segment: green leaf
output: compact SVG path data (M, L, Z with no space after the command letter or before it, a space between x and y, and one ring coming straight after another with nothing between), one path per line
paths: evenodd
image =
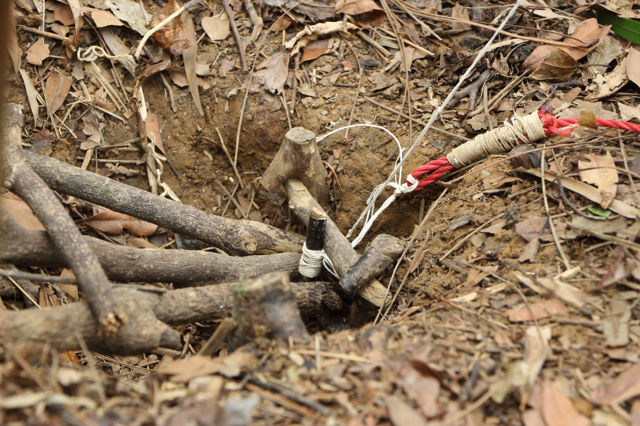
M620 37L637 45L640 45L640 21L620 17L617 14L609 12L596 10L595 12L599 25L611 25L611 30Z
M597 216L605 217L609 217L612 213L612 211L608 209L603 209L599 207L595 206L587 206L587 210L591 213Z
M237 295L241 297L244 298L246 297L246 292L244 287L243 284L239 284L233 287L233 289L234 293L239 294Z

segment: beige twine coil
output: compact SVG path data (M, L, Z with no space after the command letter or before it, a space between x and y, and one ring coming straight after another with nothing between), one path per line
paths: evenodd
M456 168L460 168L492 155L507 152L521 141L524 143L537 141L546 137L542 121L540 119L536 110L530 114L525 116L521 116L515 115L511 118L505 121L504 125L488 132L479 135L470 141L466 142L462 145L453 149L447 156L449 163Z

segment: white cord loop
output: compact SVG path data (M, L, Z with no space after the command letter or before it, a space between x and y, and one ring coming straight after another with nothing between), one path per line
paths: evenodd
M324 266L327 271L336 278L340 279L339 275L338 275L332 262L324 250L312 250L307 248L306 243L304 243L302 249L302 254L299 263L298 270L301 275L307 278L314 278L318 276L323 266Z
M356 247L362 240L380 214L396 199L398 195L415 191L419 182L412 177L407 179L409 184L402 182L402 165L405 160L404 155L404 151L397 137L390 131L382 126L370 124L355 124L338 128L322 136L315 138L318 143L327 137L343 130L360 127L367 127L381 130L388 134L395 142L398 148L398 156L396 159L394 167L393 178L375 187L367 199L365 208L345 237L350 238L357 226L364 220L362 228L357 236L351 243L352 247ZM395 191L376 211L375 204L378 198L387 186L391 188Z
M322 268L323 264L323 260L325 255L324 250L314 250L308 249L306 243L304 243L302 249L302 254L300 259L299 264L298 270L301 275L307 278L314 278L318 276Z

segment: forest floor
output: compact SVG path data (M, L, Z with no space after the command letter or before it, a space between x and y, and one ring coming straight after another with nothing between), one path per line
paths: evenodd
M376 220L358 251L380 233L392 234L409 245L393 274L390 269L378 278L389 290L390 308L375 310L356 326L344 315L329 322L307 317L310 340L258 339L233 352L224 346L211 357L198 354L223 318L180 325L184 349L123 356L84 350L52 354L36 360L21 346L4 345L0 367L0 424L367 424L500 425L640 424L640 260L637 181L640 176L640 139L637 133L592 127L593 118L640 121L640 54L636 47L596 21L593 8L575 11L584 2L524 2L461 86L470 88L447 105L421 141L417 137L514 5L508 2L417 0L309 2L274 0L252 2L265 26L256 30L246 10L251 0L229 2L246 57L245 71L221 3L204 0L175 20L172 29L148 40L138 61L132 56L150 22L133 8L143 6L149 18L169 15L173 2L116 0L15 0L15 40L8 46L13 63L6 71L6 99L22 106L25 117L23 141L26 148L149 191L145 152L140 142L141 128L154 135L167 159L161 178L182 202L217 215L250 219L304 235L305 229L289 212L285 191L266 191L259 180L291 127L302 126L319 136L346 125L365 123L386 127L406 150L418 141L404 162L402 179L418 166L440 158L465 141L497 127L515 114L527 115L549 105L558 118L582 118L571 136L550 135L529 155L546 163L546 169L515 170L506 151L453 171L425 188L399 196ZM361 127L341 131L317 143L330 184L329 215L346 235L365 207L370 193L392 173L399 154L396 142L380 129ZM174 233L161 229L145 237L121 230L108 236L113 244L176 250ZM40 308L76 302L79 297L74 285L36 280ZM19 291L3 291L2 310L19 311L29 306ZM79 61L77 47L101 46L116 57ZM60 196L66 206L89 216L100 209L74 197ZM284 45L306 27L313 34L308 45ZM639 18L640 8L608 4L620 16ZM82 232L101 238L101 232L71 213ZM58 268L30 269L51 276L69 273ZM141 126L140 92L149 113ZM196 56L186 53L194 36ZM375 206L393 192L387 188Z

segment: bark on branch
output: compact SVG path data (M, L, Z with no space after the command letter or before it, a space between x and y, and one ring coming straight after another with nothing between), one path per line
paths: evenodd
M96 255L109 279L119 282L170 282L181 285L201 285L249 278L275 271L296 272L301 253L293 252L239 257L194 250L140 249L115 245L84 235L83 239ZM0 210L0 229L3 229L5 240L0 247L0 262L26 266L61 267L67 266L65 259L53 244L45 232L23 228L7 213Z
M153 350L159 347L180 347L179 334L168 326L226 317L231 314L234 301L234 288L238 283L222 284L169 291L161 295L128 289L115 289L114 294L131 319L131 323L123 327L114 336L98 337L98 325L85 302L38 310L34 309L19 311L0 311L0 342L9 345L25 342L46 343L59 351L80 349L78 336L85 340L89 349L106 353L132 354ZM311 318L344 308L338 295L331 290L330 284L322 282L306 282L301 284L292 283L291 287L295 293L298 307L304 317Z
M88 302L100 325L100 334L114 334L127 320L127 316L114 297L111 286L95 255L87 244L60 202L42 180L25 162L21 154L21 137L23 117L19 106L15 104L7 104L3 110L6 129L3 133L6 139L4 144L5 178L4 185L20 196L28 204L47 230L52 241L78 279L80 288L87 298Z
M204 212L191 206L176 202L171 200L50 158L24 151L24 158L34 171L52 188L58 191L156 224L177 233L201 240L232 253L241 254L256 254L272 252L292 252L301 250L303 236L285 232L277 228L255 221L230 219Z

